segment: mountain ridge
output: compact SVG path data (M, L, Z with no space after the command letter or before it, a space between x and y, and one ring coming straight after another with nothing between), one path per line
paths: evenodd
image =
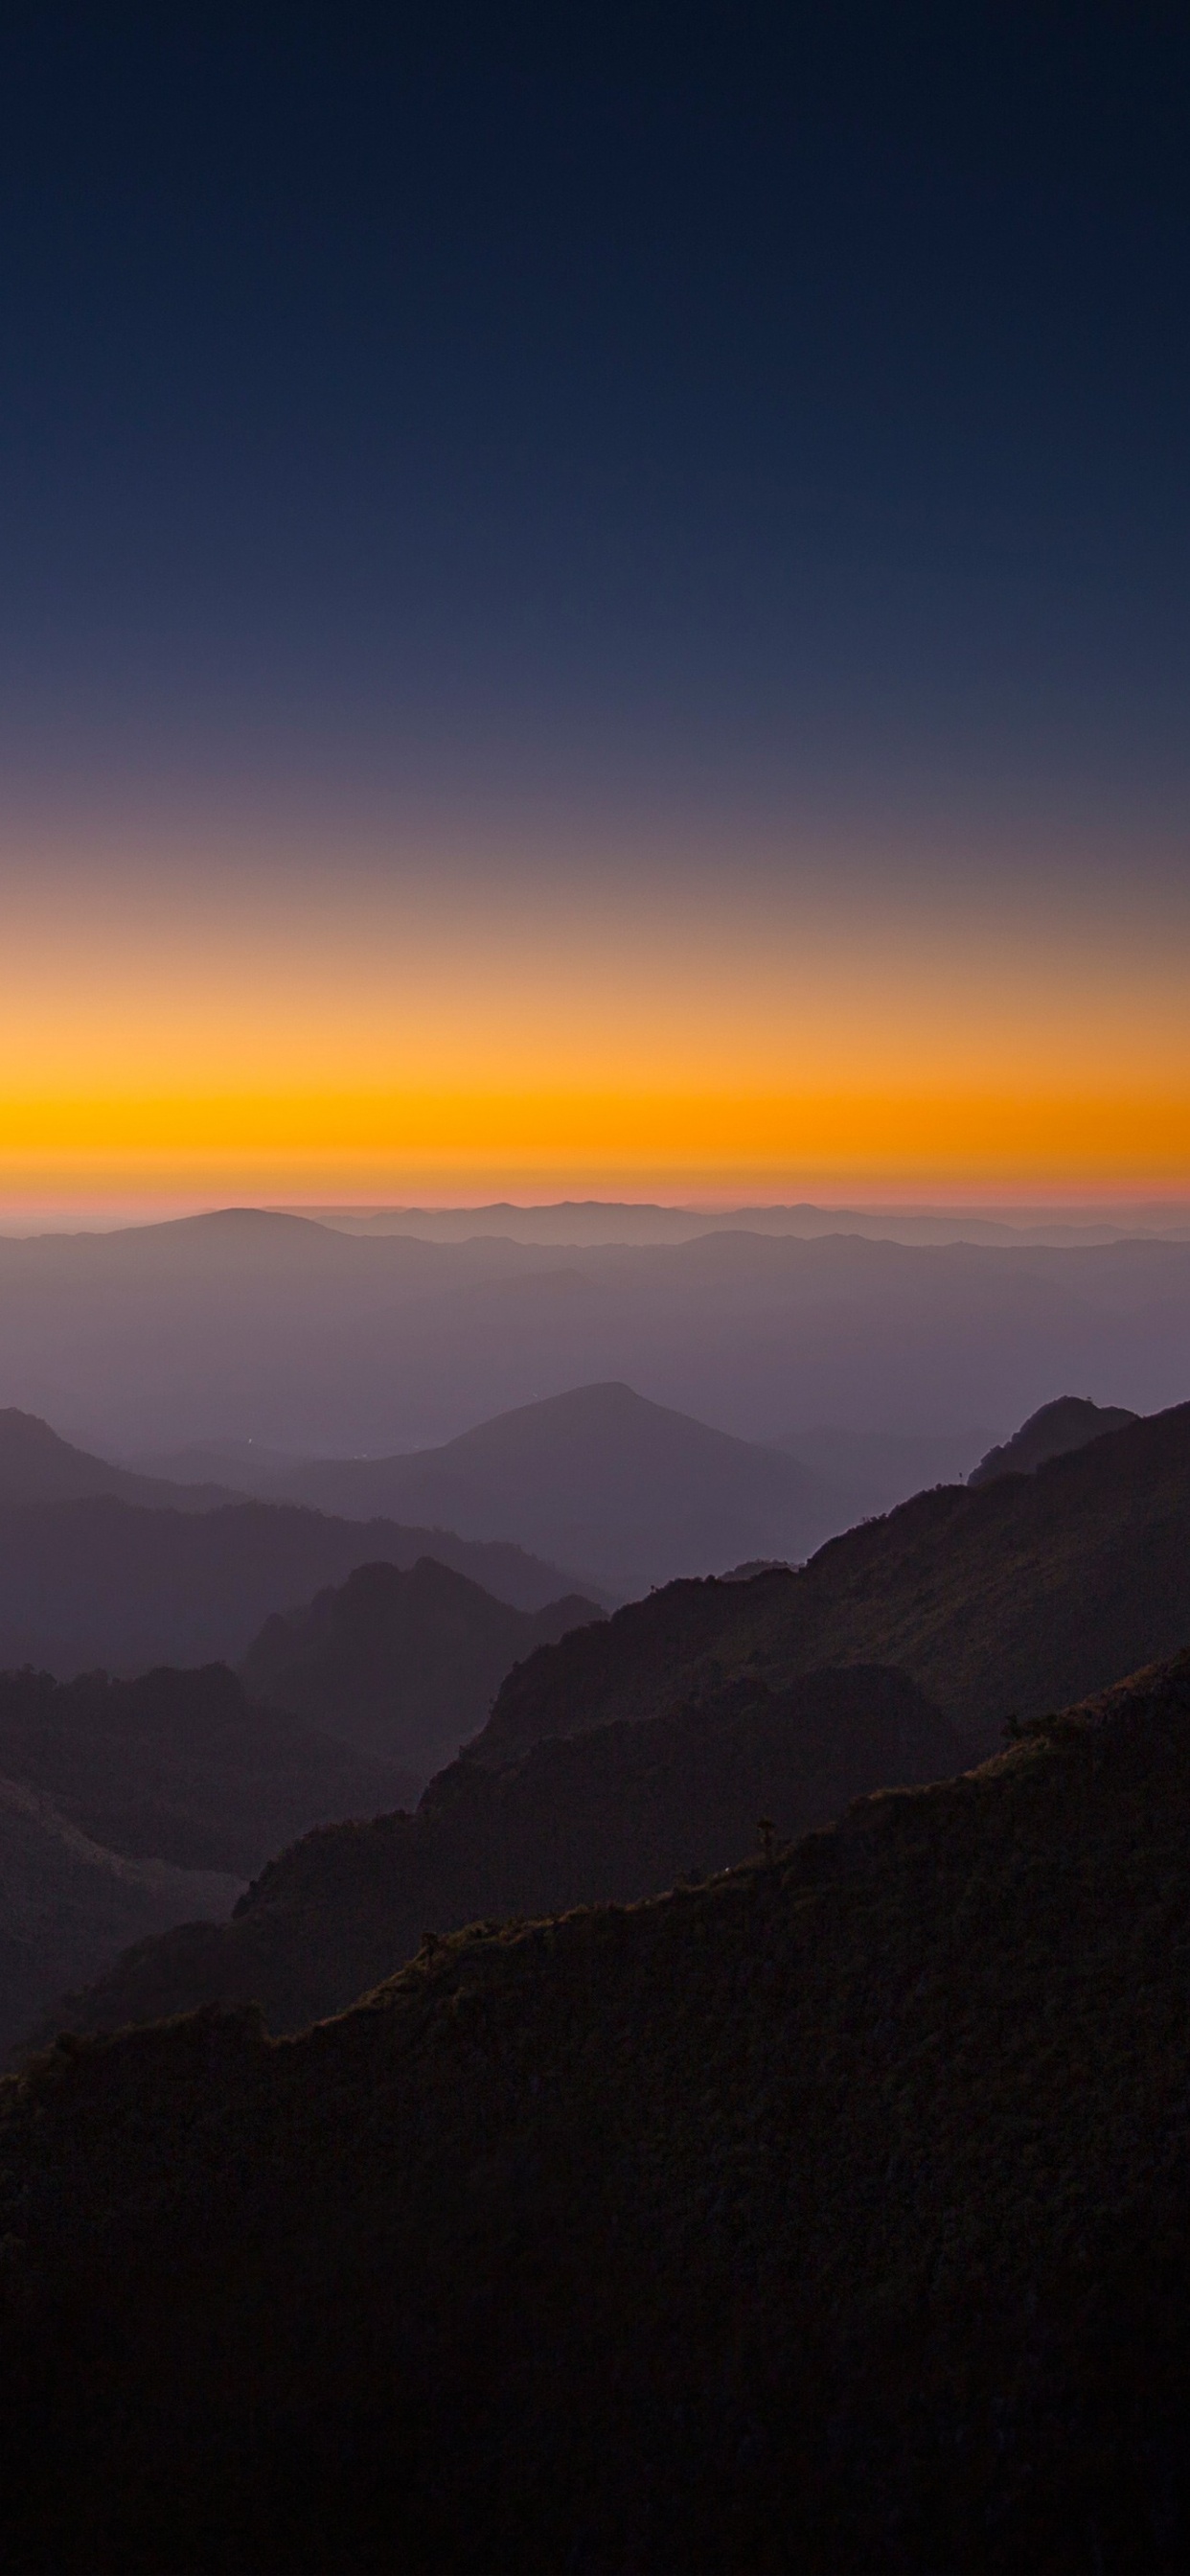
M1190 1660L1185 1655L1038 1726L974 1774L868 1799L791 1850L657 1900L440 1938L354 2009L292 2041L268 2042L253 2013L209 2013L58 2048L0 2090L0 2425L9 2548L59 2576L115 2567L245 2565L263 2576L407 2563L436 2576L573 2566L762 2576L795 2562L811 2576L1013 2576L1024 2566L1075 2576L1093 2564L1174 2576L1190 2521L1185 2425L1190 2299L1184 2211L1190 2152L1184 1998L1190 1966Z

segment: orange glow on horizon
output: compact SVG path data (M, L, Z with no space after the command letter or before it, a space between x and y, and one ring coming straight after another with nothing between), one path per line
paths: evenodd
M6 1104L0 1186L8 1196L105 1193L390 1196L417 1186L505 1195L510 1172L532 1189L535 1175L554 1184L640 1184L658 1176L747 1193L750 1180L934 1187L1037 1185L1179 1189L1190 1179L1190 1094L1001 1094L964 1090L765 1093L601 1091L514 1092L490 1090L76 1097Z
M711 1195L718 1198L1024 1191L1177 1194L1190 1185L1189 896L1182 884L1140 906L1124 890L1081 907L991 874L945 898L937 883L773 876L730 865L677 885L624 867L567 881L541 864L500 882L444 864L400 883L352 866L350 855L286 886L251 867L80 876L50 863L23 871L0 955L0 1203L44 1199L368 1199Z

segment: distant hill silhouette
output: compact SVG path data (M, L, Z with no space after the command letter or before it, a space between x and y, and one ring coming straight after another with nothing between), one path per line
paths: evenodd
M1032 1472L1051 1457L1065 1454L1139 1419L1136 1414L1125 1408L1098 1406L1089 1399L1062 1397L1042 1407L1027 1420L1009 1441L988 1451L966 1480L970 1486L979 1486L1007 1474Z
M186 1514L98 1498L0 1510L0 1665L33 1664L65 1677L100 1666L125 1674L159 1664L198 1665L217 1660L239 1662L270 1613L306 1603L327 1585L341 1583L362 1562L383 1560L408 1567L429 1553L517 1607L537 1610L571 1590L567 1575L514 1546L461 1540L450 1532L331 1518L308 1509L252 1502Z
M100 1845L29 1782L0 1774L0 2064L67 1985L98 1974L129 1944L185 1919L227 1916L243 1885L243 1873L176 1866L158 1859L131 1857Z
M906 1671L961 1729L973 1756L990 1750L1007 1715L1037 1716L1180 1647L1190 1629L1186 1568L1190 1553L1190 1404L1127 1425L1040 1466L1032 1476L925 1492L887 1516L830 1541L802 1572L770 1572L744 1584L679 1584L623 1609L605 1624L538 1653L505 1683L473 1756L499 1766L547 1735L654 1715L678 1697L715 1689L735 1672L763 1672L775 1686L810 1668L855 1662L891 1662Z
M756 1849L761 1818L786 1837L831 1820L854 1797L874 1786L946 1776L959 1759L955 1733L901 1673L869 1668L812 1674L777 1696L756 1682L741 1684L702 1707L539 1745L501 1774L462 1759L436 1777L416 1816L396 1815L313 1833L265 1870L228 1925L189 1924L132 1950L104 1980L56 2009L72 2029L115 2027L217 2001L260 2002L272 2029L292 2030L338 2009L411 1956L428 1924L445 1931L478 1917L553 1912L596 1899L632 1899L663 1890L683 1872L722 1869Z
M0 1507L113 1496L130 1503L190 1512L204 1510L239 1499L232 1485L218 1482L174 1483L111 1464L67 1443L39 1417L9 1407L0 1411Z
M129 2568L245 2567L265 2576L398 2566L476 2576L498 2570L809 2571L851 2576L1174 2570L1190 2526L1187 1989L1190 1966L1190 1666L1185 1658L1043 1726L972 1777L868 1799L785 1854L645 1905L467 1932L433 1945L361 2006L284 2047L267 2044L253 2014L211 2014L59 2049L0 2092L0 2469L11 2563L78 2576Z
M405 1519L434 1520L476 1538L513 1538L625 1593L680 1575L713 1572L751 1555L800 1559L840 1523L839 1499L816 1472L776 1451L739 1440L642 1397L622 1383L583 1386L499 1416L436 1449L391 1458L310 1461L277 1480L277 1496L337 1513L386 1513Z
M270 1617L242 1662L242 1678L252 1697L299 1714L344 1741L419 1774L419 1788L487 1718L495 1691L511 1666L544 1644L601 1615L595 1603L570 1595L534 1612L513 1609L455 1570L424 1556L407 1572L387 1562L357 1567L342 1587L323 1590L308 1609Z

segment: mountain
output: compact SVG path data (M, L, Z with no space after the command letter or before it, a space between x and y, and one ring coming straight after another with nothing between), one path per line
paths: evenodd
M435 1449L390 1458L309 1461L278 1484L279 1495L329 1512L438 1521L475 1538L510 1538L593 1574L622 1594L680 1575L719 1571L744 1557L802 1557L839 1524L839 1500L813 1471L771 1449L745 1443L613 1383L582 1387L502 1415Z
M1055 1400L1036 1411L1005 1444L991 1448L967 1478L969 1485L982 1485L1009 1473L1031 1473L1052 1457L1067 1453L1139 1418L1126 1408L1098 1406L1089 1399L1065 1397Z
M206 1510L239 1498L232 1487L214 1482L169 1482L110 1464L65 1442L39 1417L9 1407L0 1411L0 1508L110 1496L135 1504L185 1511Z
M1059 1387L1075 1384L1147 1413L1183 1396L1190 1311L1190 1243L1138 1239L1066 1246L952 1239L918 1245L867 1238L844 1212L812 1241L748 1230L746 1219L675 1242L532 1243L481 1232L451 1243L397 1235L354 1235L278 1211L234 1211L94 1235L0 1238L0 1339L7 1401L71 1427L93 1450L137 1457L225 1439L303 1455L388 1455L448 1442L471 1426L571 1388L612 1382L752 1442L769 1443L796 1423L925 1436L1019 1422ZM239 1481L208 1465L202 1480ZM734 1557L790 1551L745 1546Z
M129 1673L159 1664L198 1665L214 1661L238 1662L270 1614L344 1581L361 1562L381 1560L408 1567L429 1553L520 1608L538 1610L571 1590L567 1575L513 1546L460 1540L451 1532L334 1519L300 1507L249 1503L186 1514L100 1498L0 1511L0 1664L33 1663L64 1677L98 1667Z
M283 2009L331 2009L367 1960L381 1974L387 1942L412 1938L417 1914L445 1929L468 1913L546 1907L574 1896L630 1892L594 1872L607 1866L600 1817L611 1799L600 1746L567 1770L558 1746L588 1736L612 1747L627 1787L650 1775L654 1729L680 1713L693 1763L700 1713L762 1726L792 1687L829 1669L896 1665L954 1726L952 1766L987 1753L1010 1718L1031 1719L1076 1693L1105 1687L1145 1657L1175 1650L1189 1628L1185 1573L1190 1544L1190 1406L1143 1420L1045 1464L1032 1476L926 1493L887 1518L830 1543L802 1572L768 1571L746 1581L680 1582L539 1650L506 1676L488 1722L453 1769L431 1785L416 1821L326 1846L326 1881L299 1859L304 1908L316 1883L328 1897L325 1933L319 1933L316 1900L302 1915L300 1976L287 1965L289 1881L268 1876L233 1929L212 1934L200 1927L171 1934L75 2007L91 2027L130 2013L165 2012L218 1995L283 1997ZM666 1866L701 1865L677 1769L658 1753L658 1795L673 1824ZM519 1879L500 1876L478 1842L436 1841L455 1805L518 1852ZM551 1881L548 1872L575 1832L592 1836L592 1876ZM365 1947L348 1953L337 1926L357 1908ZM349 1983L321 1987L317 1952L324 1937L328 1959ZM422 1880L420 1855L445 1850L451 1859ZM786 1830L785 1787L762 1809ZM274 1983L254 1984L258 1943ZM623 1811L615 1829L634 1848ZM381 1869L381 1896L370 1892L374 1866ZM273 1956L275 1901L282 1948ZM643 1728L637 1753L626 1739Z
M159 1669L125 1682L95 1672L63 1684L35 1671L0 1674L0 1772L44 1797L83 1835L130 1857L165 1861L188 1870L218 1870L245 1881L275 1852L315 1824L417 1802L422 1781L391 1763L323 1734L302 1719L256 1705L225 1665L193 1671Z
M212 2002L260 2003L273 2030L293 2030L340 2009L414 1953L428 1924L447 1931L476 1918L556 1912L591 1900L641 1898L671 1885L683 1873L723 1869L756 1849L761 1821L787 1838L829 1821L856 1796L873 1787L946 1776L959 1759L955 1733L903 1675L878 1668L812 1674L778 1695L751 1681L709 1702L637 1725L613 1725L582 1736L543 1742L500 1774L463 1759L436 1777L417 1812L313 1833L265 1870L226 1925L189 1924L130 1950L101 1981L56 2008L54 2024L92 2030L160 2017Z
M1187 1983L1190 1972L1190 1671L1185 1658L1037 1728L975 1775L865 1801L793 1849L642 1906L468 1932L433 1944L363 2005L285 2045L269 2044L251 2013L209 2014L58 2049L0 2090L0 2458L9 2562L66 2576L139 2568L251 2567L257 2576L406 2567L437 2576L562 2569L746 2576L1009 2576L1111 2570L1173 2576L1190 2535Z
M760 1672L775 1686L821 1665L888 1662L908 1672L961 1731L973 1758L990 1750L1010 1713L1031 1717L1110 1683L1141 1663L1178 1650L1190 1628L1185 1568L1190 1554L1190 1404L1136 1421L1042 1465L1033 1475L933 1490L827 1544L801 1572L768 1572L739 1584L682 1583L627 1606L605 1624L540 1652L506 1681L471 1757L502 1765L545 1736L645 1716L742 1672Z
M128 1945L186 1919L227 1917L243 1886L243 1876L226 1870L176 1866L157 1858L134 1858L102 1846L27 1781L0 1775L0 2063L43 2015L63 1989L100 1974Z
M603 1615L594 1603L571 1595L532 1613L512 1608L449 1567L424 1556L407 1572L388 1562L357 1567L342 1587L325 1589L306 1610L271 1616L242 1661L241 1676L252 1698L293 1711L344 1742L419 1773L422 1783L487 1719L495 1692L511 1666L569 1629Z

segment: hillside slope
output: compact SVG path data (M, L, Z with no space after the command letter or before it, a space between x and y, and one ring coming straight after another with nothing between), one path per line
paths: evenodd
M208 1479L195 1482L173 1482L109 1463L64 1441L42 1418L10 1407L0 1409L0 1508L110 1496L146 1507L167 1507L181 1511L202 1511L240 1499L233 1485Z
M720 1571L749 1557L802 1558L847 1519L846 1506L825 1479L793 1457L728 1436L684 1414L646 1400L622 1383L586 1385L502 1415L435 1449L386 1458L311 1461L277 1481L276 1495L330 1512L437 1521L475 1538L509 1538L594 1575L623 1594L681 1576Z
M1099 1406L1088 1398L1061 1397L1035 1411L1010 1439L988 1450L966 1479L971 1486L978 1486L1005 1474L1028 1473L1055 1456L1065 1454L1139 1418L1127 1408Z
M443 1932L482 1917L556 1912L580 1902L643 1897L672 1885L681 1874L727 1867L758 1847L760 1819L788 1838L834 1818L855 1795L890 1782L919 1782L951 1773L958 1758L954 1732L902 1675L877 1669L814 1674L775 1697L755 1682L727 1691L704 1708L540 1744L503 1774L459 1761L434 1780L416 1816L398 1814L311 1834L264 1871L227 1925L190 1924L133 1948L98 1984L55 2007L56 2019L75 2030L119 2027L214 2001L259 2003L274 2030L297 2029L344 2006L412 1955L428 1926Z
M272 1615L240 1665L243 1681L252 1698L299 1714L330 1734L427 1778L485 1721L498 1686L511 1667L539 1647L602 1615L593 1602L571 1595L531 1613L513 1608L449 1567L423 1556L408 1572L386 1563L358 1566L343 1586L325 1589L304 1611Z
M880 1662L903 1668L959 1727L973 1755L992 1749L1009 1715L1031 1716L1094 1691L1154 1658L1175 1652L1190 1638L1190 1404L1127 1425L1024 1476L1000 1477L981 1488L936 1488L827 1544L802 1572L770 1572L744 1584L677 1584L534 1657L506 1682L472 1757L499 1765L546 1736L651 1714L744 1670L764 1673L775 1686L823 1665Z
M1190 1969L1190 1667L1185 1659L1041 1730L971 1777L868 1801L788 1855L636 1909L598 1911L439 1943L363 2006L293 2042L267 2044L251 2016L206 2016L61 2050L0 2090L0 2437L8 2551L15 2567L365 2571L635 2571L635 2576L846 2576L1174 2574L1190 2538L1190 2071L1184 2002Z
M253 1502L195 1513L142 1509L116 1499L99 1498L0 1511L0 1663L15 1667L29 1662L64 1677L96 1668L132 1672L159 1664L199 1665L218 1660L238 1663L271 1613L310 1601L323 1587L344 1582L358 1564L380 1560L407 1567L429 1553L520 1608L539 1609L573 1589L568 1576L511 1545L462 1541L449 1532L333 1519L308 1509Z
M98 1844L29 1783L0 1774L0 2064L67 1986L101 1973L127 1946L186 1919L227 1917L243 1886L243 1877L225 1870L174 1866L158 1859L129 1857Z
M193 1671L158 1669L127 1682L89 1673L63 1685L36 1671L0 1674L0 1772L36 1791L93 1841L134 1858L157 1859L188 1869L216 1869L246 1880L273 1854L315 1824L415 1803L422 1782L391 1764L330 1738L301 1719L256 1706L227 1667L217 1665Z

